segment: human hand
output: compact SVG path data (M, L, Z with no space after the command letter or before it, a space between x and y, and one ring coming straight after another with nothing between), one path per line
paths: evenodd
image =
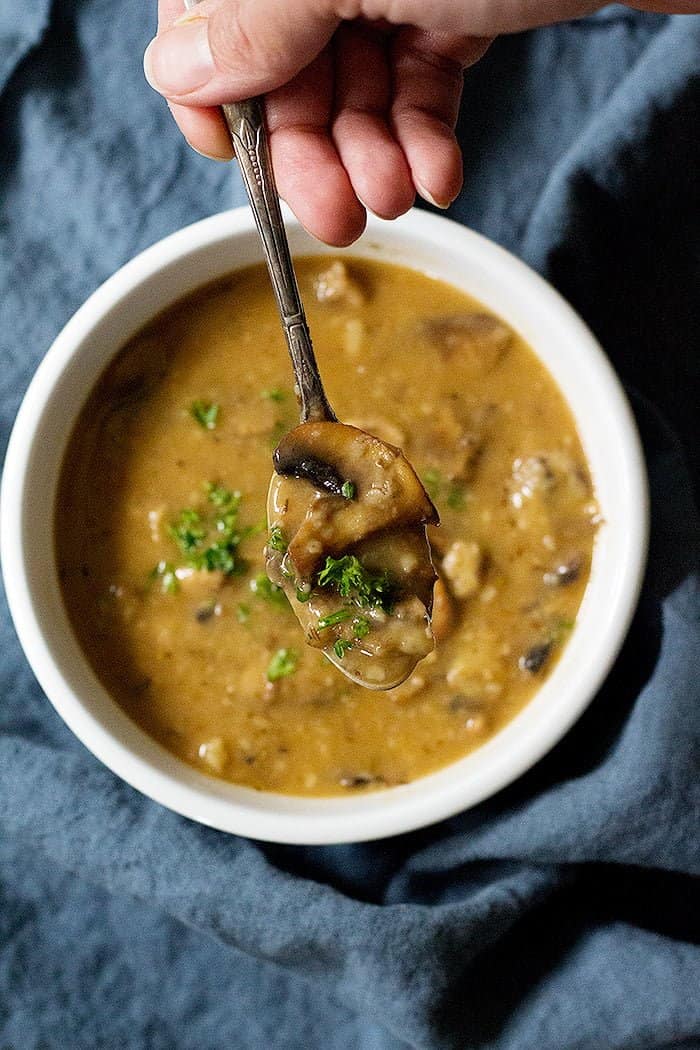
M459 107L464 69L481 57L495 35L586 15L605 5L598 0L324 0L207 0L183 15L182 0L159 0L158 34L147 50L144 62L148 82L166 98L176 121L191 146L205 155L226 161L234 155L219 105L265 93L271 151L279 192L311 234L333 245L347 245L357 238L364 228L367 208L383 218L393 218L410 209L416 193L439 207L447 207L462 188L462 161L454 130ZM698 11L698 0L644 0L634 5L660 11Z

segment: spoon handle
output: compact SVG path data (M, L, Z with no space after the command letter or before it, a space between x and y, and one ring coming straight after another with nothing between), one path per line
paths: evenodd
M302 421L336 420L325 394L319 372L293 266L273 173L262 103L258 98L224 105L222 109L235 151L261 240L295 374Z
M336 421L336 417L327 399L319 372L292 262L272 166L262 100L255 98L221 106L232 141L263 248L295 375L301 421ZM201 0L184 0L186 10L193 10Z

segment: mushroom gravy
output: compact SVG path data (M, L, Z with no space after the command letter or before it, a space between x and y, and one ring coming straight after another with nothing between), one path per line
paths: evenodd
M319 651L307 647L283 590L265 576L265 543L274 550L275 532L266 533L265 510L273 450L298 420L290 366L264 267L248 268L198 290L161 314L127 344L106 370L81 412L66 453L56 504L56 546L63 597L77 638L99 678L118 704L165 748L206 773L257 789L309 795L336 795L405 783L454 761L481 745L520 710L548 675L571 631L589 574L599 510L572 416L553 380L521 338L476 302L447 284L391 264L324 256L297 261L298 276L328 394L342 419L405 451L440 513L441 525L428 527L437 579L432 623L436 645L405 683L390 691L369 691L344 679ZM326 576L338 591L359 581L356 619L327 625L344 645L369 636L381 607L381 573L358 577L352 564L337 558Z

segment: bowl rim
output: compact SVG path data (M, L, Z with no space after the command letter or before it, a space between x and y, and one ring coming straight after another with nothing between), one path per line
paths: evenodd
M38 618L36 589L27 573L24 524L26 496L31 486L30 467L40 421L70 360L85 346L91 331L114 305L128 299L141 284L171 264L255 229L247 206L214 215L176 231L137 255L97 288L64 326L38 367L21 404L8 445L0 492L0 556L8 604L22 648L39 684L62 719L88 749L113 772L142 793L179 814L218 829L256 839L291 844L329 844L365 841L415 830L478 804L515 780L540 759L563 737L594 697L620 650L635 610L645 570L649 528L648 488L643 454L632 412L616 373L598 342L575 311L546 281L515 256L478 233L451 220L415 209L391 224L370 216L364 240L391 227L394 232L425 236L433 240L456 236L540 301L544 309L557 316L583 350L615 416L617 449L625 464L630 504L638 509L626 524L627 556L609 614L609 628L589 664L583 668L567 699L531 725L525 719L517 733L508 735L505 749L498 744L535 702L541 691L503 728L472 754L410 784L351 798L288 796L233 786L199 772L168 753L125 716L133 730L121 740L90 711L88 703L74 692L58 665L50 641ZM476 756L489 756L477 775L443 783L445 774ZM300 224L286 212L287 227L300 230ZM362 238L352 250L362 257ZM94 688L104 691L95 677Z

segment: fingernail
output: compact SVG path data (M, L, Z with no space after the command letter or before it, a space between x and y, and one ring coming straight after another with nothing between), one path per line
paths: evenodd
M186 95L207 83L216 71L209 45L207 19L198 18L159 34L147 47L144 57L144 70L147 81L156 90L169 97L178 97Z
M206 20L206 16L195 9L185 11L185 12L173 21L172 25L177 26L190 23L196 21Z
M441 210L445 210L449 208L452 202L453 201L441 202L437 201L427 189L416 182L415 186L418 193L423 199L435 207Z
M233 159L233 154L222 155L206 152L192 145L192 143L187 140L190 147L198 154L204 158L222 163L229 162Z

